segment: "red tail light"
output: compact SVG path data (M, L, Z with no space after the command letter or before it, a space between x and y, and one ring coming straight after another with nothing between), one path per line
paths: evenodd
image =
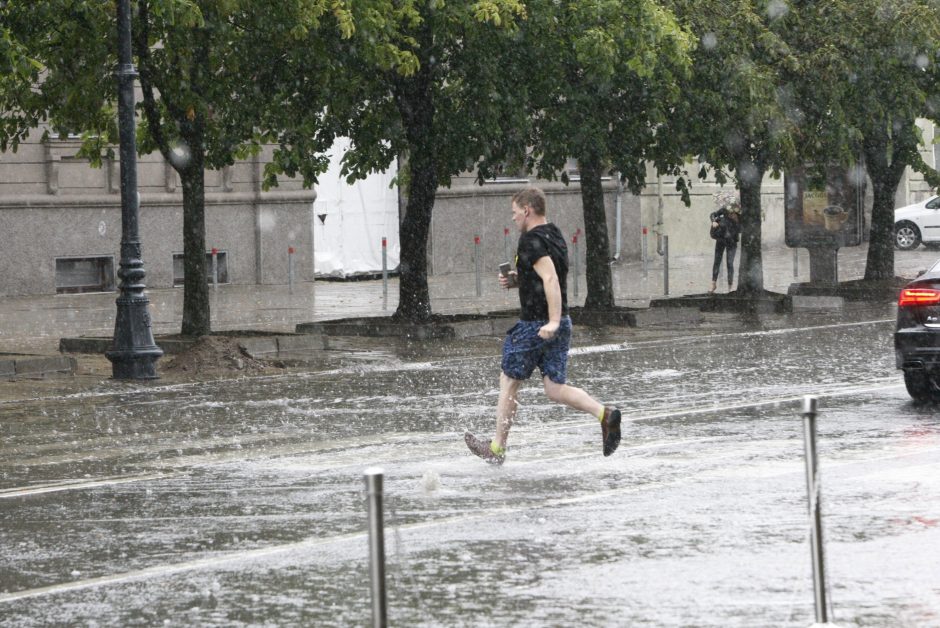
M940 304L940 290L920 288L914 289L903 289L900 293L898 303L898 307L911 306L918 306L935 305Z

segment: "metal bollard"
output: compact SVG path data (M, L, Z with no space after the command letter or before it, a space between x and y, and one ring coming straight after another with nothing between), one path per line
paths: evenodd
M476 282L476 297L482 297L482 265L481 244L481 240L480 236L475 236L474 241L474 253Z
M387 309L388 287L387 255L387 238L383 236L381 240L382 262L383 297L383 309Z
M371 593L373 626L377 628L385 628L387 624L387 606L385 576L385 562L383 508L383 470L379 468L370 468L365 470L364 475L367 493L368 509L368 525L370 568L370 589Z
M578 234L580 230L580 228L572 238L573 252L573 268L574 272L573 293L574 299L577 300L579 293L579 282L580 266L578 250Z
M661 247L658 242L657 253L663 257L663 274L664 296L669 296L669 256L668 235L661 235Z
M803 400L803 418L805 457L809 511L811 522L811 542L815 611L816 622L825 625L828 621L828 607L825 574L821 513L820 486L818 476L818 462L816 448L816 430L817 396L806 395Z
M641 250L642 274L645 279L648 275L648 227L642 227Z
M288 276L289 294L294 294L294 253L295 251L294 247L290 246L288 248Z
M219 276L218 275L218 249L214 247L211 250L212 279L213 289L217 289Z

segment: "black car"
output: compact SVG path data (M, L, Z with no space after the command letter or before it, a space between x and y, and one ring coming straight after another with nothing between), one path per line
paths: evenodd
M908 393L917 402L940 401L940 260L932 267L902 289L898 298L897 323L894 337L897 368L904 370L904 380Z

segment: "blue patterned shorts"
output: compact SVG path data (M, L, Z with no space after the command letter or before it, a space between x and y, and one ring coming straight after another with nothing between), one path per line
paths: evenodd
M561 318L558 331L553 339L546 341L538 336L538 331L547 321L518 321L508 332L503 346L502 371L508 376L517 380L525 380L531 376L537 365L543 376L558 384L566 384L567 361L570 344L572 326L570 316Z

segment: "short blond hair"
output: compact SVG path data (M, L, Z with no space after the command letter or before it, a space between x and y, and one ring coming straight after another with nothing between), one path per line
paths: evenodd
M532 209L537 215L544 216L546 209L546 197L542 189L531 187L522 190L514 194L511 201L518 206L523 208L527 207Z

